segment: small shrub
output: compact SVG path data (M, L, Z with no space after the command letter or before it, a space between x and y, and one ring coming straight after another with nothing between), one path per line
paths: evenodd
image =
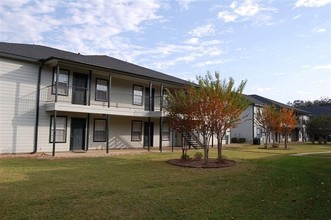
M194 155L194 159L199 160L201 160L203 156L204 155L200 152L196 152Z
M278 148L280 146L278 145L280 144L276 143L271 146L274 148Z
M239 138L238 141L238 143L245 143L246 141L246 139L244 138Z
M238 143L238 139L236 138L231 138L231 143Z

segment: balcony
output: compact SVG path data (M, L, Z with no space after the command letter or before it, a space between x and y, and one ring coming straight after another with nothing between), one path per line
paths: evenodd
M55 101L56 97L55 93L55 87L50 85L41 89L40 92L40 102L45 103L46 111L52 111L56 110L58 111L77 112L86 113L105 114L116 115L131 116L154 117L162 117L160 96L153 96L150 103L150 97L140 96L135 96L135 99L141 100L140 105L133 105L133 93L123 93L112 91L110 93L109 102L108 99L108 92L92 89L90 90L86 88L67 86L59 86L58 89L57 101ZM151 109L149 109L149 104L151 104Z

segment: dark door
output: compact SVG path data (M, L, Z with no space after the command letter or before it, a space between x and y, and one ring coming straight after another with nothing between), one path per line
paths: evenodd
M72 104L75 104L86 105L87 89L88 75L84 74L76 73L74 73L73 81L72 96Z
M85 137L86 123L86 119L84 118L72 118L71 121L71 129L70 146L70 150L84 150L85 148Z
M148 146L148 142L150 147L154 146L153 145L153 136L154 126L153 122L144 122L144 137L143 146L146 147Z
M148 110L154 111L154 97L155 89L152 89L151 104L151 109L149 109L150 103L150 88L145 88L145 111L150 111Z

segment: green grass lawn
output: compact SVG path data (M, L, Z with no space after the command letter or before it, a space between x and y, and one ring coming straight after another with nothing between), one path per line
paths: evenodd
M308 156L294 157L289 154L331 150L331 146L313 145L290 145L290 150L268 150L258 149L254 146L227 147L224 151L225 158L237 160L237 164L233 167L222 169L197 169L177 167L166 163L166 159L179 158L181 152L165 153L151 153L144 155L137 155L95 158L51 159L16 158L0 158L0 219L331 219L331 157L312 157ZM216 156L216 150L211 150L211 156Z

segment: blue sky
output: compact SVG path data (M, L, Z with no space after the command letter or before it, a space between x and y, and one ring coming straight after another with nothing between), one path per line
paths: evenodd
M284 103L298 99L305 100L313 100L322 97L331 97L331 0L264 0L220 1L212 0L206 1L182 0L178 1L166 0L158 1L150 0L146 1L72 0L1 0L0 5L0 41L11 42L40 44L83 54L105 54L185 79L194 80L196 75L203 75L209 72L219 71L222 78L232 77L238 82L248 79L245 94L258 94Z

